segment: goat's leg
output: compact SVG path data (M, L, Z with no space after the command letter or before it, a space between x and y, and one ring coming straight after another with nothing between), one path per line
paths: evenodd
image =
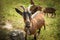
M54 15L54 13L52 13L51 17L55 16Z
M27 40L27 34L25 34L25 40Z
M34 36L34 40L37 40L36 35L35 33Z
M47 12L47 16L48 18L48 14Z
M45 23L44 25L44 31L46 28Z
M41 29L38 30L38 36L40 33Z
M54 11L54 15L56 18L56 13Z

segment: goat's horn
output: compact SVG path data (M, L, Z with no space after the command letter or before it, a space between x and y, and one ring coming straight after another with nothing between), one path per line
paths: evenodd
M24 6L19 6L24 10L25 12L25 7Z

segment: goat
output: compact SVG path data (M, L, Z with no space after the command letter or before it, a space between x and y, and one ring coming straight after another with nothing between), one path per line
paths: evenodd
M56 16L56 12L55 14L56 9L55 8L47 7L42 11L47 14L48 17L48 14L51 14L51 17Z
M29 11L27 10L22 6L20 7L22 7L24 11L22 12L16 8L15 7L16 12L20 14L23 18L24 19L25 27L24 29L26 33L25 38L25 40L27 40L27 34L30 35L34 35L34 40L36 40L36 36L37 30L39 30L38 33L39 35L40 33L40 31L43 25L45 30L45 22L44 17L44 13L39 11L35 12L32 16L31 13L27 12Z
M40 10L38 11L42 11L42 7L38 6L40 5L34 5L36 4L32 1L34 0L30 0L30 4L32 4L28 6L28 12L33 14L37 11Z

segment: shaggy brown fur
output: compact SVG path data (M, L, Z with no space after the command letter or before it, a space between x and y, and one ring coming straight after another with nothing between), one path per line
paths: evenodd
M42 7L38 6L40 5L35 5L33 1L34 0L30 0L30 4L32 4L28 6L28 11L30 11L33 15L36 11L40 10L38 11L42 11Z
M29 28L31 33L29 34L35 34L37 30L42 28L42 26L45 26L44 14L43 12L37 11L36 13L37 15L33 17L32 18L30 24L30 28ZM33 16L33 15L32 14L32 16ZM27 31L27 30L26 29L26 31Z

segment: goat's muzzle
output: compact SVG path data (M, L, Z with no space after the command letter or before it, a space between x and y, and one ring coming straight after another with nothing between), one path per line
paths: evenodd
M26 23L25 27L30 28L30 22L26 22Z

